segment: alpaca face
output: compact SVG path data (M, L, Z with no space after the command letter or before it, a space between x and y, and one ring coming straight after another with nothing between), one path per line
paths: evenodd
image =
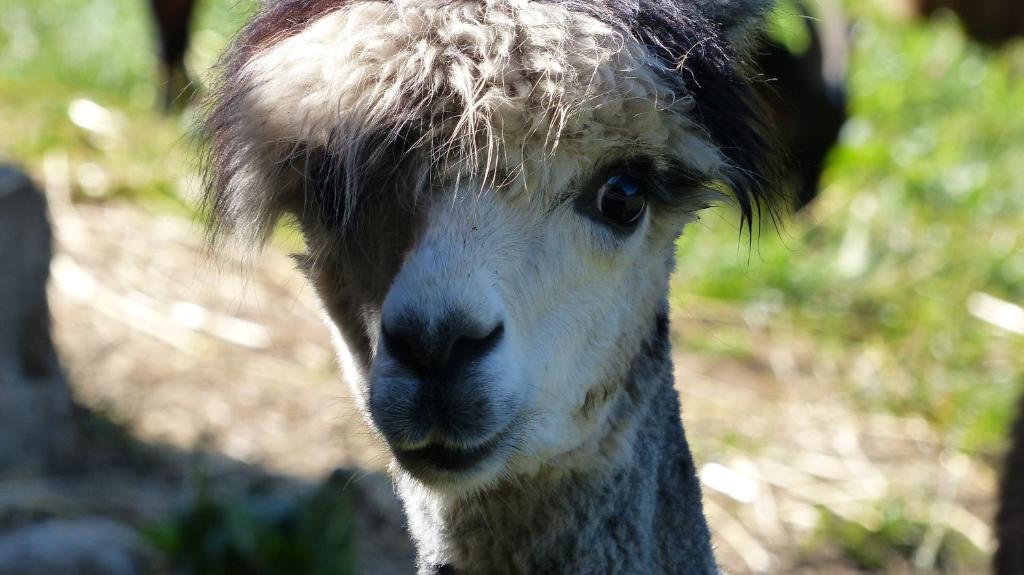
M444 181L415 208L372 215L367 227L400 221L409 232L362 238L357 232L334 234L317 221L304 223L311 250L304 266L330 316L354 392L365 415L395 455L399 471L445 491L465 493L506 475L526 475L547 467L598 465L622 455L623 442L605 442L614 410L625 401L625 374L662 313L677 234L708 196L690 169L663 157L639 156L627 148L583 165L577 156L559 161L545 192L530 196L463 182Z
M749 87L733 77L715 28L694 4L665 15L664 34L692 33L690 39L627 28L614 3L583 9L574 3L495 0L484 2L291 2L277 8L321 6L320 13L288 16L291 27L267 33L259 17L230 67L234 88L223 90L212 120L215 216L260 237L283 212L295 217L309 246L300 263L324 304L348 379L364 415L395 456L396 472L444 493L465 494L505 478L604 463L628 449L629 426L614 416L629 399L622 386L628 369L664 312L674 241L695 212L720 196L716 182L730 183L747 213L757 189L751 157L734 154L744 141L760 141L745 118ZM689 63L671 47L715 51L720 67L700 53ZM700 97L703 85L721 85L716 101ZM285 18L270 8L263 19Z
M657 200L670 178L648 159L635 158L575 174L576 161L566 167L565 179L548 198L510 198L496 190L454 186L431 200L385 296L377 314L364 327L376 333L368 374L355 389L376 429L384 435L402 470L425 482L457 490L483 485L502 474L528 474L546 465L570 467L616 457L619 444L602 444L610 414L622 398L626 372L662 312L672 259L673 238L699 205L700 189L691 179L672 183L691 187L692 201L670 206ZM319 290L325 300L336 292Z

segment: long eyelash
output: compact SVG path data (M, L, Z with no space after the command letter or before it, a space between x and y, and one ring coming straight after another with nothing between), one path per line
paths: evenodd
M653 190L655 201L671 210L682 209L689 211L706 207L707 200L713 195L708 193L711 179L704 175L674 159L668 159L660 169L660 180L661 185Z
M555 209L570 199L587 197L597 191L612 174L627 174L641 183L647 193L654 202L673 210L678 206L693 208L694 196L705 195L705 190L710 179L676 159L657 156L635 155L628 158L606 163L593 170L581 175L568 192L554 202Z

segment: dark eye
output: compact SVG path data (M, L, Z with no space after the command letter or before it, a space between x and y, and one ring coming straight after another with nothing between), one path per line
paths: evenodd
M609 178L599 190L596 197L596 209L609 222L623 228L633 228L637 226L643 215L647 204L647 200L636 180L629 176L623 175L617 175Z

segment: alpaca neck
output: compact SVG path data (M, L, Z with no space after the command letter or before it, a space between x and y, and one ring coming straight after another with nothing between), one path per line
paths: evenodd
M646 573L717 574L701 502L701 495L692 460L681 425L678 400L674 388L666 319L636 359L625 382L627 401L611 429L634 429L629 448L615 465L584 471L546 473L494 488L471 499L440 507L399 484L409 517L411 532L418 545L420 575L454 573L460 575L515 573Z

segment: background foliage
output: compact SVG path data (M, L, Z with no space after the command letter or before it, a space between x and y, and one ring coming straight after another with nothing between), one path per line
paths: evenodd
M948 14L926 22L910 21L888 0L848 1L846 8L853 19L850 82L852 118L830 160L821 197L810 210L795 215L780 232L763 226L751 248L737 227L734 211L715 209L681 239L672 299L684 313L715 305L764 318L772 340L812 345L815 364L830 392L866 419L876 414L920 417L942 437L946 450L996 468L1024 371L1024 336L993 324L992 303L1024 303L1024 45L1017 43L997 52L972 44ZM193 215L191 200L196 188L190 139L193 117L162 117L154 112L157 100L155 61L145 3L134 0L0 0L0 157L17 161L39 175L57 151L72 160L72 196L83 203L126 199L146 209ZM819 526L824 539L839 539L843 554L862 570L885 570L895 558L910 556L925 536L920 518L894 497L871 528L826 514ZM252 518L247 506L223 509L200 501L195 511L166 525L159 537L166 548L188 556L192 525L201 516L245 555L247 546L274 536L232 528ZM191 70L207 70L250 9L248 2L203 2L189 62ZM743 335L686 330L681 344L701 354L752 363L760 352ZM969 572L985 562L961 540L950 540L940 569ZM736 437L723 428L720 440L697 447L706 454L729 449L758 449L757 437Z

